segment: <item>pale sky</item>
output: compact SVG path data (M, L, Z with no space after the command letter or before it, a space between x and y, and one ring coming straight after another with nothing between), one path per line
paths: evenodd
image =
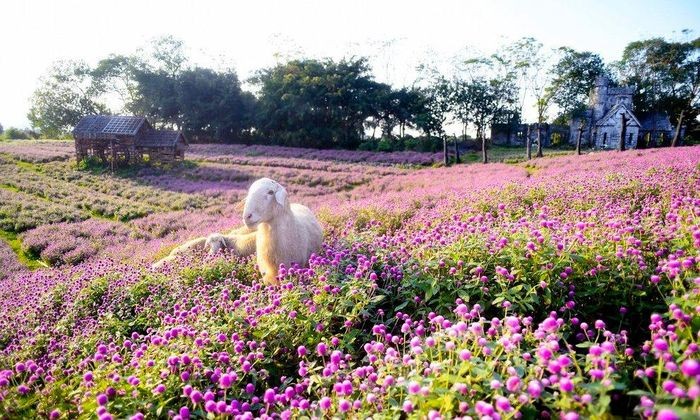
M0 0L0 123L4 126L26 127L29 99L41 76L56 59L82 59L92 64L112 53L130 54L156 37L170 34L184 41L194 64L213 66L234 66L242 80L249 77L255 70L275 63L275 53L302 49L305 56L340 58L351 55L373 56L377 79L397 85L411 84L415 66L426 58L447 59L470 45L489 53L501 44L526 36L534 37L549 47L569 46L576 49L596 51L608 62L617 60L628 42L658 36L680 38L680 30L688 28L700 35L700 1L603 0L570 1L564 0L520 1L516 0L448 1L435 0L371 1L273 1L117 0L113 1L43 0ZM393 39L391 46L381 48Z

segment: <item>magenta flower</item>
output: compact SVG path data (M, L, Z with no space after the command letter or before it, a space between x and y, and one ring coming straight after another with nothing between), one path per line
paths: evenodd
M686 376L690 377L694 377L700 375L700 364L697 360L691 359L686 359L681 365L681 372Z
M103 394L99 394L98 396L97 394L96 400L99 406L103 406L107 405L108 401L108 399L107 395Z
M331 399L328 397L322 397L320 401L319 400L319 405L322 410L327 411L331 406Z

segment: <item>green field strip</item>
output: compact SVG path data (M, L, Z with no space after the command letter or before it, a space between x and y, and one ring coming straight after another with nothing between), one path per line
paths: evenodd
M24 251L20 237L16 233L0 229L0 240L5 241L15 254L19 262L27 268L32 270L40 268L46 268L50 266L39 258L31 255Z

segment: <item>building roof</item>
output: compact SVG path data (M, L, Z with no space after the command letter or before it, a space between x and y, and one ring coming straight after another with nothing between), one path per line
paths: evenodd
M594 124L597 126L602 126L607 124L609 120L613 119L619 112L624 111L631 117L629 123L635 124L639 127L642 127L639 121L629 108L622 103L619 103L614 106L601 118Z
M93 136L97 134L101 134L103 129L109 122L111 120L111 116L95 115L90 115L84 117L78 122L73 131L73 135L82 137L87 136Z
M670 121L668 114L661 112L654 112L640 117L640 121L642 122L642 129L649 131L673 131L673 126Z
M137 140L137 146L148 147L162 147L175 146L181 137L185 144L188 144L184 136L181 132L172 130L150 130Z
M74 137L87 137L97 139L105 139L114 138L115 135L120 135L135 136L144 124L150 126L144 117L136 116L117 116L95 115L89 115L82 118L75 127L73 131Z
M141 127L146 121L145 117L135 116L112 116L110 120L102 131L107 134L124 135L135 135Z

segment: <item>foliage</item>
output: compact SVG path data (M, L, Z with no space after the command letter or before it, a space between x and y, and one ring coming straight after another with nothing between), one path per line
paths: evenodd
M601 57L597 54L587 51L578 51L567 47L563 47L558 50L561 55L558 61L551 70L553 79L551 86L552 102L559 107L563 115L576 115L584 110L588 102L588 96L595 83L596 78L603 76L609 77L610 75Z
M0 138L11 140L25 140L30 138L29 134L24 130L19 129L14 127L9 127L5 131L0 133Z
M664 110L670 115L679 128L685 121L691 127L700 111L700 38L686 42L670 42L658 37L646 40L630 42L625 49L621 60L617 65L625 83L636 87L635 98L636 110L642 113L649 113Z
M103 92L100 86L94 82L91 76L91 70L86 63L79 61L58 61L53 66L40 82L40 86L33 94L28 118L34 128L38 128L45 137L54 138L70 131L84 115L108 113L108 109L99 99Z
M257 127L261 134L280 144L288 146L302 146L322 148L356 148L361 141L365 121L369 116L378 114L375 101L385 98L382 94L388 87L373 80L365 59L344 60L337 62L330 60L295 60L259 71L255 79L256 84L261 88L258 102Z

